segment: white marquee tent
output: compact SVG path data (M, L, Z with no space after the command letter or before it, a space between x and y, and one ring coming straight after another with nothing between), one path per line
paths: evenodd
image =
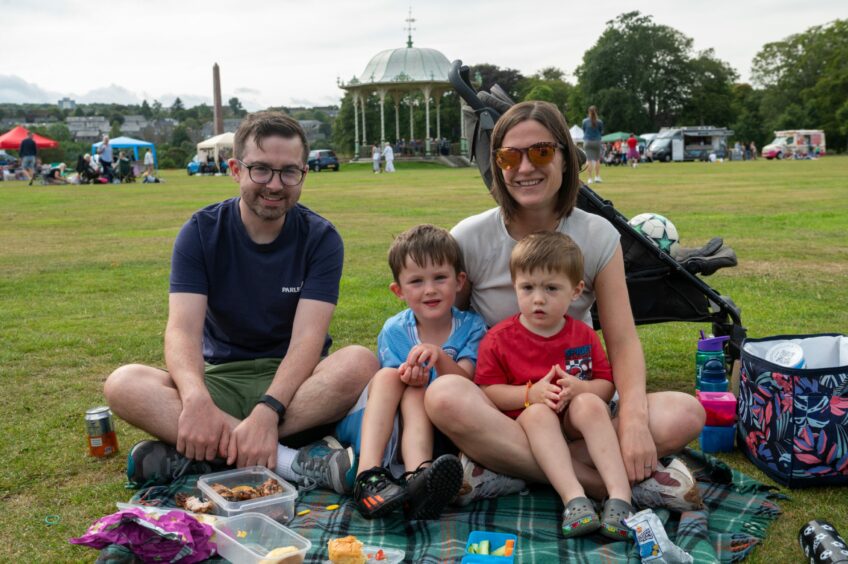
M204 162L211 153L215 163L218 163L220 153L226 151L228 157L233 155L234 132L227 132L207 139L197 144L198 157Z
M576 143L583 143L584 137L582 128L574 124L569 131L573 141Z

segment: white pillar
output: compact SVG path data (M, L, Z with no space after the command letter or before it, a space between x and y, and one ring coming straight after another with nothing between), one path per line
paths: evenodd
M441 93L437 93L435 97L436 113L436 130L437 128L436 137L437 139L441 139L440 124L440 103Z
M386 139L385 136L385 129L384 106L385 98L387 93L385 89L379 89L378 93L380 104L380 136L381 148Z
M392 95L394 101L395 115L395 143L400 139L399 118L400 92L394 91Z
M430 87L426 87L421 90L424 96L425 108L425 127L426 131L425 138L425 156L431 156L430 129L430 115L429 108L430 110L431 91Z
M366 134L366 120L365 116L366 110L366 96L362 96L362 145L365 146L367 145Z
M360 149L359 140L359 122L358 111L359 95L355 90L352 95L354 109L355 121L354 153L354 159L359 159L359 147Z
M410 95L409 101L410 117L409 122L410 128L409 141L410 145L414 137L413 114L413 99Z

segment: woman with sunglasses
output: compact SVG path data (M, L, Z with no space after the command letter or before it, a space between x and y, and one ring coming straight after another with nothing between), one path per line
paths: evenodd
M576 149L563 116L553 104L535 101L515 104L498 121L493 131L492 194L499 206L462 221L451 230L463 250L468 282L457 300L460 307L473 307L490 327L519 311L509 272L509 255L519 239L537 231L557 231L567 234L580 246L585 258L583 294L570 306L569 315L592 326L590 307L597 301L604 338L620 398L615 423L628 476L633 483L648 479L657 468L658 458L679 450L699 435L706 415L694 397L678 392L646 393L645 362L629 304L622 251L617 230L605 219L576 208L579 166ZM426 409L434 424L461 449L467 486L460 503L512 493L523 488L523 482L506 476L514 476L534 482L547 482L534 459L527 438L519 424L499 411L476 385L464 377L445 375L432 384L426 394ZM599 474L591 465L583 440L570 443L575 470L587 493L600 499L605 493ZM661 491L649 501L660 504L659 497L682 496L687 487L679 491ZM635 486L634 501L642 504L639 495L652 495ZM661 486L650 479L652 491Z

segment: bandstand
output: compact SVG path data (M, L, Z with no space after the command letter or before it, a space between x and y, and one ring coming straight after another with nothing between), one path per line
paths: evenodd
M406 47L381 51L370 60L361 74L352 78L347 83L339 81L339 87L349 92L354 108L354 159L362 156L361 148L367 146L366 131L366 102L371 95L376 94L379 102L380 128L380 145L391 139L386 136L386 102L390 101L394 107L394 143L401 139L400 107L402 103L409 107L409 127L408 138L411 144L417 137L414 128L413 113L421 101L417 94L422 96L425 115L425 127L423 144L423 155L426 159L435 155L431 125L431 104L435 107L435 139L441 139L441 99L444 94L453 90L448 78L450 63L445 55L434 49L413 47L410 26ZM463 120L459 119L461 131L459 153L463 157L468 156ZM414 21L411 16L406 20L410 25Z

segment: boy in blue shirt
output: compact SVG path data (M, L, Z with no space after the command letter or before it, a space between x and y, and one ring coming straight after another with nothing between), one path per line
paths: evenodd
M485 323L479 315L453 308L454 299L466 280L458 244L446 230L430 225L419 225L396 237L389 251L389 263L395 280L389 285L392 292L407 303L408 308L387 320L378 337L378 355L381 366L349 416L339 424L339 436L355 444L360 456L357 476L354 487L354 499L359 512L367 518L382 517L402 505L409 519L435 519L460 490L463 477L462 466L456 456L448 454L433 460L434 429L424 409L424 393L429 382L442 374L459 374L473 379L478 345L486 330ZM398 441L406 472L397 480L388 468L397 460ZM397 416L398 410L402 424L401 433Z

